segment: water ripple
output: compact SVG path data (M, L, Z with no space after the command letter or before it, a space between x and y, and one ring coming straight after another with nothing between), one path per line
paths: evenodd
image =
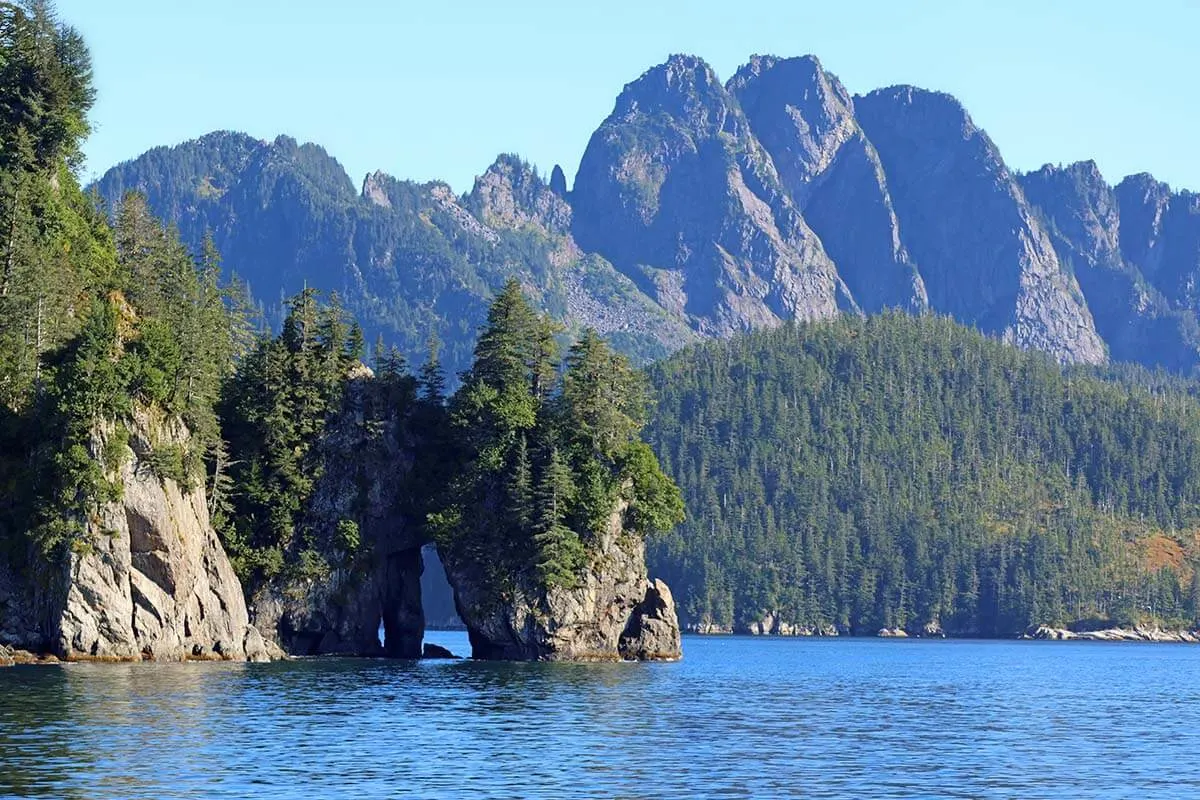
M852 798L1176 797L1200 794L1200 767L1195 760L1200 713L1200 648L1139 644L784 640L689 638L682 663L583 665L317 660L277 664L81 665L0 671L0 796L71 798L393 798L529 798L787 797ZM435 637L459 651L466 650L465 636Z

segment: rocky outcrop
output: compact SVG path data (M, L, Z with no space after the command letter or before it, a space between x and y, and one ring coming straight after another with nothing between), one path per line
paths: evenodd
M461 658L444 647L430 643L425 643L423 647L422 656L423 659L451 660Z
M572 195L575 237L583 248L599 252L672 313L682 315L700 334L720 336L794 319L819 319L856 307L829 256L782 186L771 159L751 131L750 124L733 98L706 63L691 56L674 56L624 88L612 113L592 137L578 170Z
M755 134L771 158L784 187L818 237L860 307L870 313L893 307L918 313L929 305L923 281L904 245L882 164L855 117L853 99L836 77L826 72L814 56L786 59L756 56L732 78L727 86L739 102Z
M491 576L488 564L448 551L441 553L450 582L454 589L458 610L467 627L474 658L492 660L569 661L675 660L681 657L680 630L673 599L665 583L647 578L644 541L624 528L624 508L615 511L608 526L590 549L590 560L576 586L545 588L513 576Z
M209 521L203 487L188 488L155 473L150 457L155 448L188 446L189 434L180 422L139 408L129 422L130 436L115 477L122 489L121 499L102 506L73 548L58 561L29 567L21 575L8 568L0 579L0 642L70 660L132 661L141 660L268 660L274 653L249 621L242 588ZM93 446L99 455L112 435L112 427L98 433Z
M1160 239L1153 231L1153 217L1160 216L1169 196L1152 187L1141 195L1149 206L1132 210L1128 226L1123 226L1116 192L1104 180L1095 163L1090 161L1063 167L1046 166L1019 179L1026 196L1044 221L1060 261L1074 273L1092 312L1098 333L1103 337L1114 360L1146 362L1148 354L1153 354L1151 362L1185 374L1200 363L1200 332L1193 311L1172 307L1165 297L1122 252L1121 241L1124 228L1142 229L1143 245L1135 246L1131 240L1139 237L1134 233L1125 234L1127 245L1144 260L1154 261ZM1135 193L1125 190L1127 207Z
M558 190L544 182L532 166L514 156L501 156L475 183L471 193L464 198L463 207L499 237L538 241L546 260L544 273L536 263L525 285L527 293L544 306L555 306L562 302L561 319L570 329L590 328L613 341L640 349L636 342L654 342L663 348L652 355L666 354L694 341L696 337L679 316L670 314L647 297L630 278L620 273L600 255L583 251L571 233L573 210L565 198L565 188ZM548 296L549 287L557 289L558 298ZM558 174L566 187L560 168Z
M931 308L1025 348L1040 349L1067 363L1101 363L1107 353L1075 279L1063 266L994 144L952 96L904 86L881 90L854 99L858 121L880 156L908 251L921 269Z
M403 496L413 469L413 445L404 406L372 383L371 372L362 366L348 385L341 412L318 445L324 469L301 525L308 534L308 547L324 560L303 577L274 580L255 588L251 601L253 623L288 653L299 655L344 655L419 658L424 630L420 581L423 566L421 552L422 540ZM348 525L358 539L345 533Z
M1033 640L1068 641L1072 640L1091 641L1119 641L1173 643L1200 643L1200 631L1178 630L1166 630L1156 627L1115 628L1096 630L1073 631L1068 629L1058 628L1043 625L1031 628L1019 638Z
M1190 192L1172 192L1169 186L1146 174L1128 176L1115 189L1121 220L1120 245L1124 257L1139 269L1142 275L1169 299L1173 307L1195 313L1200 312L1200 195Z

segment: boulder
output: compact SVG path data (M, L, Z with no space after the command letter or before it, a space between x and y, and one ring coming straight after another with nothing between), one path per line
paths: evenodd
M427 659L457 659L461 658L453 653L447 648L431 643L426 642L423 646L422 654L422 658Z

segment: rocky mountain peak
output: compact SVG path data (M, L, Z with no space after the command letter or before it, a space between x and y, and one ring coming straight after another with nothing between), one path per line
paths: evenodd
M1112 256L1119 259L1117 236L1119 228L1119 215L1113 189L1106 183L1095 161L1087 160L1065 166L1045 165L1037 171L1021 177L1020 183L1029 201L1042 210L1057 228L1067 235L1077 239L1085 236L1093 241L1094 245L1109 250Z
M1064 167L1049 165L1019 178L1026 197L1043 220L1061 262L1069 266L1084 293L1098 330L1116 360L1141 360L1152 350L1158 363L1186 372L1197 362L1197 339L1194 322L1190 322L1178 311L1171 309L1169 302L1122 253L1120 242L1128 221L1136 229L1141 218L1123 219L1116 192L1107 184L1094 161L1082 161ZM1157 241L1155 233L1149 241Z
M728 86L748 118L757 137L771 154L781 178L803 206L806 186L831 165L838 151L858 130L851 96L835 77L825 72L816 58L810 56L786 59L769 56L757 56L735 74Z
M571 208L560 194L554 192L531 165L514 155L502 155L476 180L472 191L464 204L488 227L520 229L532 224L554 233L569 233L571 221Z
M884 107L890 109L893 114L903 117L907 124L929 129L935 128L947 135L954 131L965 141L981 135L987 137L976 125L964 106L952 95L908 85L897 85L873 91L854 98L856 107L861 112L864 106L870 109Z
M393 179L378 170L367 175L364 179L361 193L364 198L376 205L385 208L391 208L391 202L386 189L386 182Z
M636 80L627 85L619 96L610 119L632 121L665 114L695 135L710 135L725 128L729 120L729 96L713 69L703 59L686 55L673 55L665 62L647 71Z
M1162 253L1163 220L1171 198L1170 187L1147 173L1141 173L1126 177L1114 188L1123 223L1120 235L1120 244L1123 255L1152 277L1159 272Z
M555 163L552 171L550 181L550 190L561 197L566 197L567 193L567 188L565 174L561 166Z
M949 95L900 85L855 98L856 118L880 157L907 249L920 269L932 307L1024 347L1040 349L1065 362L1100 363L1108 357L1076 279L1061 264L1049 238L989 136L975 125L960 103Z

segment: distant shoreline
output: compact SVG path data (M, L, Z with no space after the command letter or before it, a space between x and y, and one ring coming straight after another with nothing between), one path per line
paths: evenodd
M1043 625L1033 627L1023 633L1004 636L962 635L947 633L940 633L936 635L911 635L894 629L873 634L811 633L758 633L747 631L686 629L684 635L690 637L736 637L774 639L832 639L877 640L882 639L980 641L1071 641L1152 643L1171 644L1200 644L1200 630L1145 628L1110 628L1086 631L1075 631Z

